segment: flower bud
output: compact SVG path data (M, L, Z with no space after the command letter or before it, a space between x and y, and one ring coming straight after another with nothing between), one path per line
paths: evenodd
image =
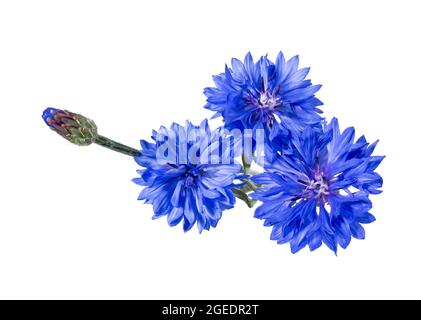
M93 121L79 114L76 114L69 111L52 108L48 108L44 110L42 117L46 124L53 130L70 142L80 146L84 146L92 144L98 136L97 127Z

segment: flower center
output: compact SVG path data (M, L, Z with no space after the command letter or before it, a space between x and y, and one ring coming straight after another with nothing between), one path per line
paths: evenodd
M280 97L274 92L272 93L268 91L266 91L261 93L259 98L257 100L257 105L260 107L266 108L273 109L281 105L282 101Z
M315 195L318 199L319 198L329 195L329 187L328 183L322 174L315 174L315 179L311 180L309 186L308 184L307 190L312 191Z
M313 178L306 181L299 179L298 182L307 185L303 193L302 197L307 199L311 198L315 198L327 203L327 197L330 193L329 188L329 182L324 175L323 172L316 171Z
M195 185L195 181L198 177L202 175L202 171L198 168L196 166L186 165L185 164L185 168L186 170L184 174L185 180L185 187L191 187Z

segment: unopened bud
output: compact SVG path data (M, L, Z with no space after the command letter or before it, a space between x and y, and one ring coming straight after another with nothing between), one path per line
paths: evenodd
M47 125L61 136L72 143L81 146L91 145L98 137L97 127L92 120L81 115L73 113L69 111L52 108L48 108L44 110L42 117Z

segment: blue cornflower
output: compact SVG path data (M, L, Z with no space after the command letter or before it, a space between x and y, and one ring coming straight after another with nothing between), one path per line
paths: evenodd
M311 80L305 80L310 68L298 69L299 57L295 56L286 62L283 52L279 52L275 63L269 60L267 56L263 56L255 63L250 52L245 56L244 63L237 59L232 58L232 67L225 66L225 72L213 77L216 87L205 88L204 92L207 97L205 108L216 112L214 117L222 116L227 129L265 129L270 140L277 135L281 124L286 123L298 130L303 130L307 125L318 126L321 120L320 111L317 107L323 104L314 94L320 89L321 85L312 85Z
M211 226L215 228L224 210L233 208L235 201L235 196L231 189L234 185L234 180L241 178L242 166L233 161L233 153L228 152L228 158L225 154L229 147L220 148L222 130L211 131L205 119L198 128L187 121L184 127L174 123L169 129L161 127L159 132L153 131L152 143L141 140L140 156L135 157L136 162L146 169L138 170L140 177L133 179L135 183L145 187L137 198L153 205L154 214L153 218L167 216L168 224L173 227L183 221L183 229L188 232L196 222L200 233L204 229L209 230Z
M361 224L374 222L375 218L369 211L373 207L368 195L381 193L382 179L375 170L384 157L371 155L377 143L369 145L363 136L354 143L354 127L347 128L341 133L335 117L328 125L323 124L322 131L309 127L302 132L295 132L292 136L290 153L277 153L272 161L266 161L265 172L252 178L255 183L263 186L251 196L264 203L255 210L255 217L265 220L265 226L272 226L271 239L281 244L289 242L293 254L308 245L312 252L324 243L336 253L338 243L343 249L348 246L352 238L365 239L365 232Z

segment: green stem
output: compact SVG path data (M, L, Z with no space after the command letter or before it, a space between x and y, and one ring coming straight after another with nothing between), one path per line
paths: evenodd
M249 174L250 169L251 165L251 163L247 162L246 158L244 153L243 152L241 159L242 159L243 171L244 174Z
M101 146L117 152L119 152L130 156L135 157L139 155L139 151L135 149L122 144L105 137L101 135L98 135L93 142Z
M246 183L242 187L238 188L233 188L232 190L237 198L245 202L249 208L251 208L255 205L256 201L257 200L249 198L248 193L254 191L258 188L257 187L249 178L246 178L242 181ZM256 174L257 173L252 170L251 169L251 163L248 162L244 154L243 152L241 159L242 159L243 174L250 175Z

